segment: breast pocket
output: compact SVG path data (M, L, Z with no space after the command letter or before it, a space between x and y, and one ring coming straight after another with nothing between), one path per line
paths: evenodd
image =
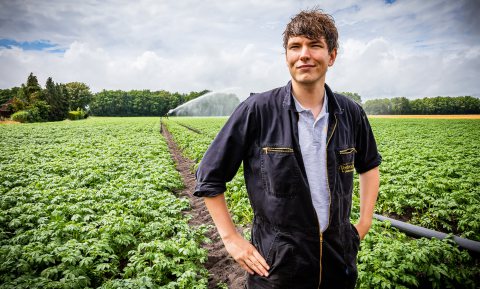
M289 147L263 147L261 154L261 172L264 189L266 193L281 198L293 198L297 195L295 192L300 183L301 172L295 156L294 149Z
M355 153L357 152L355 148L353 147L349 147L347 148L337 149L336 156L337 154L338 170L342 173L346 174L350 173L353 173L355 168L354 165Z

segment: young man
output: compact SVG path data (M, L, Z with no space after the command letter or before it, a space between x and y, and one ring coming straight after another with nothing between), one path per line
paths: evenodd
M226 248L233 258L250 274L246 286L251 289L266 288L304 289L319 288L354 288L357 276L356 259L360 241L367 233L370 227L379 186L379 166L381 159L367 117L360 106L344 96L334 93L325 83L326 70L334 64L338 47L337 41L338 35L332 16L315 9L298 13L285 28L284 37L287 64L292 79L286 86L251 96L239 105L204 155L196 174L197 180L195 195L203 197ZM228 211L223 194L226 188L225 183L233 178L243 160L244 174L249 198L254 212L251 244L237 233ZM360 219L358 224L352 226L350 219L354 169L360 174Z

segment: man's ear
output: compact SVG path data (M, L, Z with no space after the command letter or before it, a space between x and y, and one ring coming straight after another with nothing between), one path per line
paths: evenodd
M329 61L328 66L333 66L334 63L337 55L337 48L335 48L328 54L330 55L330 59Z

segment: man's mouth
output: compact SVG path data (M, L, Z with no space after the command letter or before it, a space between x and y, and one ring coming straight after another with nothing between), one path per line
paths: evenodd
M297 69L301 69L312 68L314 67L314 65L308 64L303 64L305 65L301 65L297 66Z

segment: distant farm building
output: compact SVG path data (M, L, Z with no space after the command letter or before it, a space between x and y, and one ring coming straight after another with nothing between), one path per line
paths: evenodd
M13 104L13 98L7 101L7 102L0 106L0 116L2 119L7 118L9 118L13 113L12 102Z

